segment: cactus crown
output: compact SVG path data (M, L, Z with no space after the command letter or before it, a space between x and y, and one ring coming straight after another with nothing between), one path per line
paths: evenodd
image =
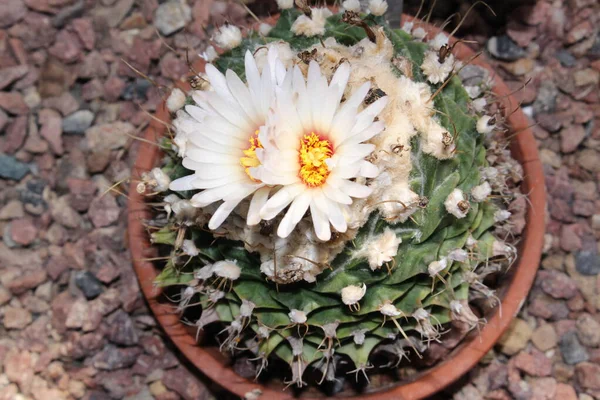
M170 257L154 284L178 291L173 296L185 321L199 330L214 322L224 329L218 334L221 351L252 352L258 377L272 359L282 360L290 366L287 383L304 386L308 370L317 372L315 382L334 381L341 371L367 376L367 368L396 365L406 357L417 361L433 342L444 343L444 332L460 329L463 334L482 323L468 305L477 299L494 303L494 291L483 285L483 278L502 269L514 259L514 247L497 238L509 222L502 202L490 194L508 195L519 179L517 165L497 137L503 126L495 117L482 115L490 108L482 94L490 83L486 79L464 86L456 73L461 68L443 34L427 41L408 23L402 31L389 28L381 16L350 11L333 15L329 10L286 8L273 28L261 26L260 33L251 32L243 40L229 27L216 38L222 47L233 47L214 60L206 54L216 67L193 79L194 89L184 101L171 100L176 137L165 141L165 164L145 175L139 191L164 197L164 211L158 213L152 238ZM354 156L337 157L347 142L323 132L328 125L315 122L286 153L278 135L293 125L289 107L305 112L297 87L307 91L323 86L322 112L343 113L338 123L362 139L353 141ZM246 108L258 110L260 104L237 103L236 90L258 97L269 85L278 86L265 110L266 119L248 132L247 141L228 140L235 135L215 117ZM337 175L340 191L327 193L331 214L319 221L323 209L316 194L305 207L281 198L291 184L276 181L278 169L285 170L291 154L300 193L314 193ZM249 185L220 221L215 221L232 199L213 190L210 185L222 175L217 159L241 171L230 191ZM239 146L239 157L220 153L221 146ZM201 306L200 318L187 321L187 310ZM272 80L265 86L252 86L257 75L260 84ZM326 110L330 103L339 104L338 110ZM280 210L268 207L279 200Z

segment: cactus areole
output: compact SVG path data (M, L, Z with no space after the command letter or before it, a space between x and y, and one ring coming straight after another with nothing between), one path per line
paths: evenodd
M335 14L326 9L288 7L286 1L275 26L263 25L243 38L228 25L216 31L215 43L228 50L218 55L211 47L188 88L176 89L156 117L169 122L169 127L154 120L145 136L159 145L141 144L130 201L130 247L143 292L168 335L193 364L224 387L243 397L264 399L315 398L335 395L368 398L418 399L434 393L466 372L488 351L512 319L532 283L543 243L544 187L535 144L521 110L511 114L508 90L471 51L431 26L413 19L400 30L391 29L380 14L388 5L379 0L366 15L354 9ZM239 377L231 366L234 362L252 365L252 376ZM153 264L148 257L165 260Z

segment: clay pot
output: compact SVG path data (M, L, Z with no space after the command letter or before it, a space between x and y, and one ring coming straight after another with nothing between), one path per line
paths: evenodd
M536 144L526 116L520 109L510 115L508 122L514 131L520 132L512 141L511 150L513 157L521 163L524 170L523 193L528 193L529 202L526 218L526 224L518 250L518 259L509 271L512 275L498 291L502 301L502 316L497 310L488 320L480 335L471 336L449 354L444 361L417 375L409 382L383 389L373 388L380 391L356 394L351 398L411 400L422 399L443 389L473 368L477 363L494 345L506 329L524 302L534 280L539 264L544 240L546 199L543 173ZM136 181L132 180L130 193L128 222L129 226L128 237L134 268L144 295L149 305L166 334L188 360L208 377L233 393L241 397L257 387L262 390L261 400L282 400L294 398L292 391L282 391L284 385L265 386L237 375L227 363L226 357L220 354L216 348L205 348L197 345L193 333L182 323L170 304L159 303L160 290L153 286L153 281L159 272L151 262L143 261L153 250L142 221L151 217L150 209L144 205L144 198L136 192ZM158 164L161 155L158 146L142 143L139 149L133 176L138 177ZM165 134L166 128L160 121L169 121L169 114L163 103L145 133L145 138L152 142ZM496 74L494 92L509 110L518 102L509 95L510 90ZM453 50L458 59L465 61L474 56L474 52L460 42ZM472 63L494 71L482 58L478 57ZM432 37L439 32L438 28L423 25ZM340 393L340 397L351 397L353 393ZM197 65L195 70L202 70L203 65ZM403 18L410 20L409 15Z

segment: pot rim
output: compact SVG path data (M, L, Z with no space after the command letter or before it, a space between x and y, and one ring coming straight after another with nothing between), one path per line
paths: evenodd
M363 393L346 398L415 400L422 399L445 388L473 368L484 355L491 349L506 330L521 308L533 283L539 264L544 242L546 202L545 181L536 143L529 125L529 121L520 108L509 116L508 121L514 131L520 132L511 143L511 154L521 163L524 173L522 185L523 193L529 193L529 203L526 216L526 224L519 247L519 254L511 281L502 299L501 314L498 307L478 336L473 337L450 353L450 357L419 374L415 380L401 385L371 393ZM168 337L192 364L212 380L233 393L243 398L246 393L256 389L262 390L261 400L289 400L296 399L291 392L282 392L241 377L225 364L220 354L197 345L195 338L180 321L178 315L172 312L172 308L158 301L161 291L152 284L158 273L152 263L143 259L152 248L146 231L141 221L151 216L143 196L136 191L137 181L132 179L130 184L128 208L128 242L132 257L133 266L143 293L153 313ZM160 158L159 147L142 141L131 176L138 177L155 166ZM171 121L164 102L157 109L155 117L150 123L144 135L145 139L151 142L164 135L167 126L160 121ZM507 86L500 77L495 76L493 91L508 109L517 104ZM453 47L458 60L467 60L476 54L462 42ZM427 29L430 38L443 30L403 14L403 21L414 21ZM494 69L479 56L471 62L486 69L495 75ZM196 69L204 68L204 63L200 63ZM452 45L457 41L453 38L449 38Z

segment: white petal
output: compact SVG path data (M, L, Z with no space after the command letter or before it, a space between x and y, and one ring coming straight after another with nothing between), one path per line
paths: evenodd
M192 185L192 182L198 177L194 174L186 176L177 179L171 182L169 186L169 189L173 191L181 191L192 190L196 188Z
M300 184L295 184L290 186L286 186L281 189L273 196L272 196L262 208L260 212L260 217L266 220L269 220L273 218L282 210L289 205L298 194L304 190L304 185Z
M205 71L212 87L214 91L222 96L227 99L232 99L232 96L228 88L225 77L218 69L211 64L206 64Z
M365 198L371 194L372 189L364 185L359 184L352 181L344 180L340 182L340 188L343 192L352 197L357 198Z
M327 241L331 238L331 233L328 219L322 211L318 208L313 201L310 205L311 215L313 222L314 229L317 236L320 240Z
M252 226L257 224L261 221L260 214L260 210L266 202L271 189L268 187L264 187L255 192L250 202L247 218L247 225Z
M217 229L230 214L233 210L239 203L242 199L237 200L229 202L225 202L221 204L215 213L211 218L208 225L209 229L213 230Z
M286 214L278 227L277 233L279 237L286 238L292 231L297 224L302 218L305 214L309 206L311 200L311 196L308 192L304 192L299 196L295 198Z

